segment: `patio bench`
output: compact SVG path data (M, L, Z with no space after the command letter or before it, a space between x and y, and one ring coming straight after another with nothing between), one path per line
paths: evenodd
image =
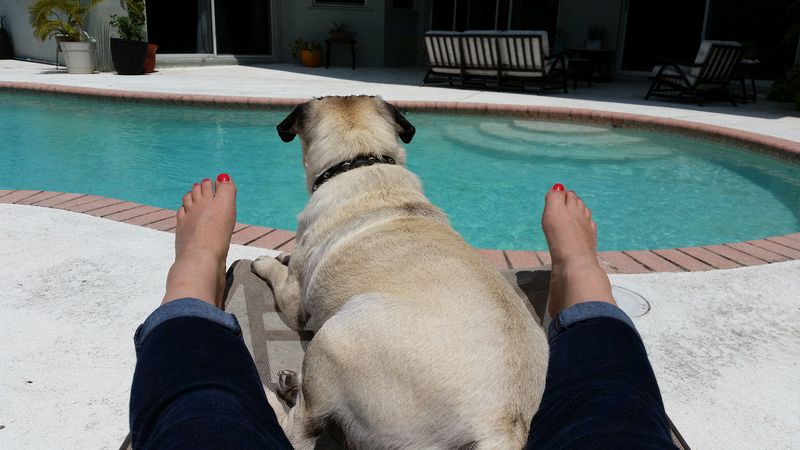
M481 83L485 86L488 80L494 81L497 88L517 86L524 90L527 85L534 84L539 86L538 93L551 89L562 89L567 93L567 60L563 54L550 56L546 31L482 31L449 32L429 31L424 36L426 53L431 66L423 79L422 86L436 79L445 78L451 86L454 79L461 81L461 86L472 83Z

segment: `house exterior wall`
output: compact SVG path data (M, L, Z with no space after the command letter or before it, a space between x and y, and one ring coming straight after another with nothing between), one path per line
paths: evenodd
M332 21L347 23L349 31L357 33L356 58L358 66L384 66L384 32L385 0L368 0L365 7L334 6L315 6L312 0L274 0L276 4L273 11L277 20L272 22L278 27L274 51L280 61L287 62L293 61L288 47L297 37L320 42L324 46L324 42L332 28ZM350 48L342 44L332 46L331 57L331 65L350 65Z
M5 16L4 26L11 38L16 58L27 59L38 61L55 62L56 54L56 44L54 39L49 39L43 42L33 37L33 30L29 23L28 7L32 0L0 0L0 16ZM108 47L107 39L113 31L108 23L112 14L125 14L121 0L108 0L97 5L90 15L87 27L87 32L98 40L98 46L102 51Z
M581 48L585 47L588 31L588 27L593 26L604 28L603 47L617 50L615 56L620 59L623 42L621 18L622 12L622 0L560 0L558 17L558 28L568 33L568 47ZM614 64L615 69L619 64Z

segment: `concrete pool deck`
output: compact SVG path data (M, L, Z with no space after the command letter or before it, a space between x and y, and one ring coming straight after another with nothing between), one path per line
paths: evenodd
M7 262L0 278L0 305L3 315L0 337L7 344L0 361L0 448L107 448L117 446L127 431L127 401L134 360L131 338L135 328L157 304L172 253L172 235L165 232L56 209L0 203L2 245L0 253ZM774 250L797 251L794 237L775 248L761 248L761 257L747 253L764 265L706 272L611 275L613 283L640 293L651 302L653 310L635 321L643 336L663 391L667 411L690 445L696 448L800 448L800 339L799 324L800 261L785 255L776 259ZM323 95L378 94L391 101L440 103L444 109L453 104L502 104L541 108L576 108L602 115L606 111L758 133L781 144L800 144L800 117L790 106L761 101L735 108L720 101L703 106L642 99L647 83L633 80L545 96L416 86L424 73L417 69L308 69L293 65L196 67L161 69L156 74L129 78L112 74L70 75L46 65L4 60L0 62L0 88L62 86L86 94L100 90L120 98L137 93L156 93L174 100L198 101L196 96L224 97L230 101L265 98L293 100ZM97 206L105 200L76 193L71 208L101 215L127 202L120 200ZM165 212L137 210L131 221L151 225L170 221ZM44 203L66 193L1 193ZM232 246L231 259L270 253L267 249ZM724 249L730 256L698 252L690 260L704 257L730 263L740 254ZM241 237L250 243L274 233L255 229L256 237ZM145 206L127 206L105 215L120 214ZM663 254L651 264L663 264Z
M136 327L160 302L166 272L173 257L173 234L69 211L22 205L0 204L1 257L6 263L0 277L0 305L2 312L0 367L0 449L116 448L127 433L127 403L135 360L132 337ZM613 284L641 293L652 304L650 312L634 320L644 340L661 387L667 412L692 448L797 448L800 444L800 392L796 388L800 375L800 309L797 294L800 290L800 260L762 266L705 272L610 275ZM270 250L232 245L228 261L276 253Z

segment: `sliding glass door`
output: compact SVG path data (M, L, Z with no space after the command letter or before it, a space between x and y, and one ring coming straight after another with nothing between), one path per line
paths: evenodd
M160 1L151 1L146 3L148 37L149 41L159 45L159 52L170 54L203 54L268 55L272 54L272 36L270 0L191 0L182 2Z
M431 17L431 30L463 31L468 30L546 30L550 36L555 36L558 16L558 0L432 0Z

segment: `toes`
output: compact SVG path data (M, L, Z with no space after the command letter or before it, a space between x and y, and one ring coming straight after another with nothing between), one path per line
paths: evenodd
M202 197L202 192L201 184L199 183L195 183L192 188L191 193L191 197L193 202L195 202L199 201Z
M566 192L566 203L568 208L575 210L579 208L581 203L582 203L580 199L574 191L571 190Z
M547 192L545 197L545 201L546 207L553 205L564 204L566 200L566 192L553 190L552 189Z
M182 209L191 209L193 202L193 193L194 192L190 191L183 196L182 201L183 204ZM184 214L186 211L184 210Z
M177 219L180 219L186 215L186 211L184 206L181 206L178 210L176 216ZM189 195L191 194L186 194Z
M204 178L200 184L201 190L201 194L203 198L213 197L214 194L213 185L209 178Z
M221 174L217 178L216 191L217 195L221 195L225 196L227 195L234 196L236 193L236 186L234 182L225 174ZM223 175L225 175L224 179Z

